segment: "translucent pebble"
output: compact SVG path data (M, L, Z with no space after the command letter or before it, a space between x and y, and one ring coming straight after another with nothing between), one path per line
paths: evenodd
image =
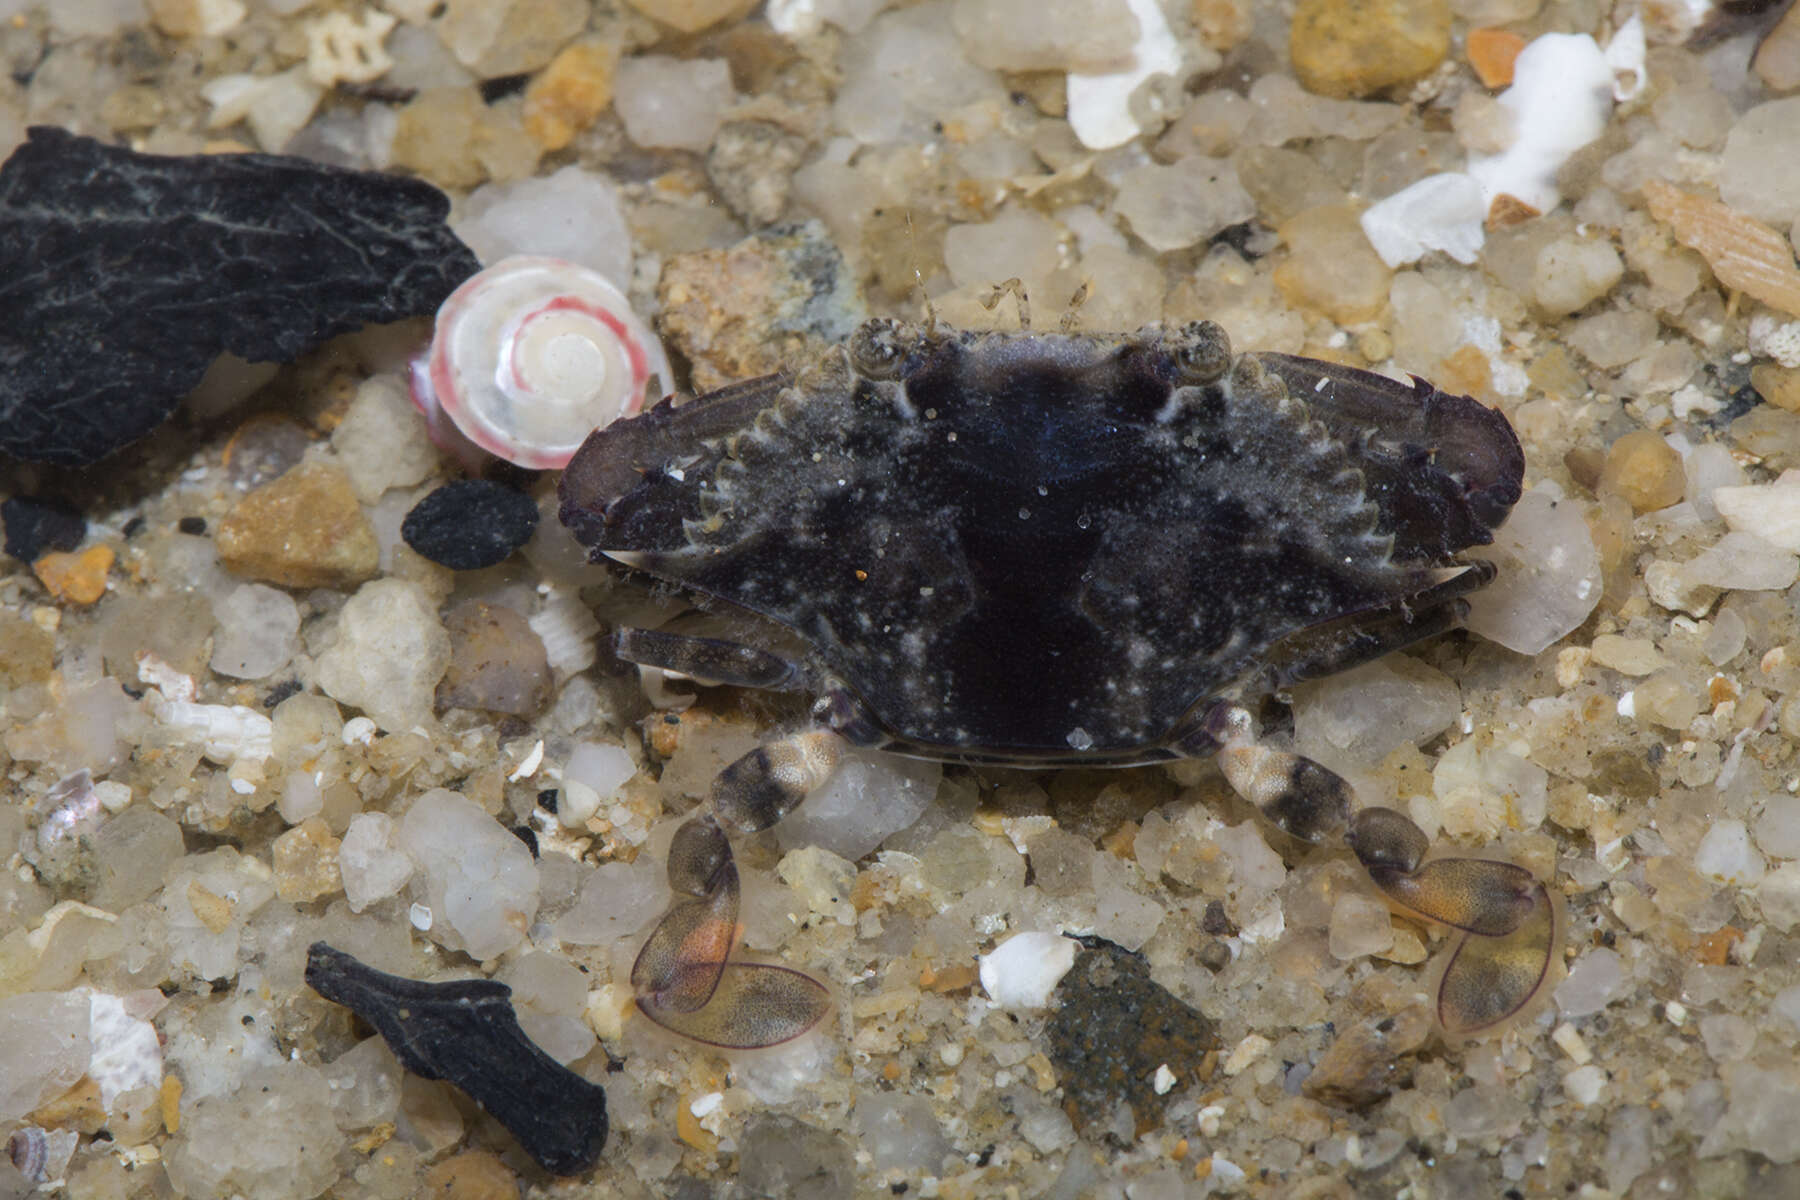
M86 1071L90 1056L90 1006L86 996L78 992L29 992L0 999L0 1122L13 1122L76 1083Z
M293 597L286 592L263 584L249 583L234 588L213 604L217 624L210 664L215 673L239 679L264 679L286 666L298 644L299 612Z
M1555 999L1562 1016L1569 1018L1592 1015L1626 994L1629 984L1623 961L1615 951L1601 946L1587 951L1572 967L1568 976L1556 989Z
M1769 796L1764 802L1762 811L1754 822L1753 831L1757 848L1763 853L1772 857L1787 859L1800 859L1800 797L1785 793L1777 793Z
M227 845L206 853L190 855L171 870L159 900L167 925L167 951L172 971L200 979L233 978L239 970L239 956L245 924L276 895L271 869L256 858L242 855Z
M1800 216L1800 97L1787 97L1757 105L1740 115L1727 138L1719 170L1720 199L1737 212L1784 227Z
M1391 655L1296 690L1294 713L1296 750L1321 762L1347 761L1363 768L1373 767L1399 746L1421 743L1452 725L1461 711L1461 695L1455 683L1439 671L1404 655Z
M508 962L496 978L513 989L513 1002L522 1027L535 1043L559 1062L570 1063L593 1050L596 1038L580 1018L587 1002L587 976L568 960L552 954L530 951Z
M507 183L487 183L470 193L461 218L453 223L453 230L486 265L517 254L547 256L590 267L623 289L631 283L633 258L632 239L613 183L602 174L570 164L548 175Z
M1744 471L1726 446L1712 441L1692 449L1685 457L1686 497L1702 520L1711 520L1720 515L1716 502L1716 493L1721 490L1741 486L1745 481Z
M1514 651L1529 655L1537 654L1580 625L1599 601L1602 591L1599 555L1579 505L1558 502L1535 490L1523 496L1482 556L1495 562L1500 570L1494 582L1470 598L1469 629Z
M662 864L647 853L630 864L609 861L585 877L573 907L554 922L554 937L573 945L602 946L636 936L668 906L670 893Z
M345 1142L332 1117L331 1088L319 1070L300 1062L287 1062L251 1071L231 1094L212 1096L182 1107L180 1130L170 1138L162 1158L177 1192L190 1196L253 1195L264 1200L307 1200L322 1193L338 1176L337 1153Z
M1164 252L1189 247L1255 215L1255 203L1238 179L1236 169L1228 159L1192 155L1169 165L1150 164L1131 169L1119 182L1114 209L1128 221L1134 234L1155 251Z
M1766 868L1764 860L1751 844L1748 830L1742 820L1722 819L1713 823L1702 839L1695 855L1695 869L1721 882L1751 887L1761 880Z
M1709 1055L1716 1062L1727 1062L1747 1057L1754 1046L1757 1034L1756 1027L1742 1017L1732 1013L1710 1013L1700 1017L1699 1026L1702 1041Z
M1139 24L1125 0L955 0L952 23L970 58L980 65L999 70L1108 71L1131 66Z
M945 232L944 258L953 282L960 286L992 286L1016 276L1029 286L1056 271L1061 259L1058 226L1048 218L1027 209L1010 209L988 222L957 225Z
M1556 316L1575 312L1607 294L1623 278L1624 266L1616 250L1605 240L1569 236L1555 240L1539 252L1533 274L1533 300L1548 313Z
M448 665L451 653L450 639L439 620L435 605L419 584L396 578L384 578L362 585L339 612L335 641L318 657L317 678L320 688L338 702L361 709L383 729L392 732L432 724L436 685Z
M404 386L396 376L380 374L360 384L343 419L332 432L332 447L361 504L373 504L387 489L411 487L425 480L438 467L438 454L430 440L422 416L413 405Z
M1683 574L1692 581L1725 590L1783 590L1791 586L1800 575L1800 563L1794 552L1780 549L1751 532L1731 532L1706 551L1681 566Z
M642 147L703 151L709 148L723 120L724 109L735 100L728 64L722 59L679 59L658 55L645 55L623 59L617 69L613 104L631 141Z
M434 917L432 938L479 959L493 958L521 941L538 905L538 873L528 848L472 800L446 789L434 789L419 797L401 820L398 842L419 869L425 900Z
M163 872L169 862L182 857L183 841L179 824L152 808L142 804L131 807L105 823L93 836L95 883L92 904L116 913L151 897L162 885Z
M846 754L830 777L807 796L806 800L774 829L783 848L816 845L854 862L872 851L888 838L916 822L935 796L943 771L939 764L868 750L857 750Z
M1648 350L1655 340L1661 325L1652 313L1636 309L1627 311L1607 311L1574 322L1567 339L1595 366L1610 369L1626 365Z
M933 136L932 125L939 117L986 100L998 106L1006 97L997 74L970 62L950 25L950 5L933 1L885 13L847 45L839 61L844 81L837 94L832 114L836 128L865 144L905 141L923 142Z
M360 912L378 901L397 894L410 878L414 869L413 860L396 845L397 823L387 813L365 812L353 816L338 848L338 866L347 899L352 912Z
M1650 1110L1640 1105L1626 1105L1609 1115L1607 1142L1602 1154L1602 1164L1608 1190L1616 1195L1624 1196L1636 1178L1651 1168L1655 1160L1654 1146L1655 1142L1654 1120Z
M875 1091L859 1097L854 1117L857 1147L872 1158L872 1169L877 1172L899 1169L912 1173L931 1173L939 1169L940 1160L955 1149L941 1130L929 1096L893 1091Z
M399 1108L403 1072L397 1060L382 1038L378 1036L365 1039L320 1069L331 1091L331 1105L335 1123L342 1131L367 1129L394 1118Z
M1775 928L1785 933L1800 925L1800 862L1787 862L1765 875L1756 890L1756 897L1765 919Z
M1394 935L1387 905L1376 897L1349 893L1341 897L1333 907L1328 932L1328 948L1334 957L1343 961L1384 952L1393 945Z

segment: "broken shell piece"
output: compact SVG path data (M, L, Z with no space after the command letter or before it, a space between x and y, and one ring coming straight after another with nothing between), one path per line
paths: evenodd
M473 466L479 458L468 445L529 469L560 469L592 430L641 411L653 380L656 399L667 393L671 372L661 345L631 309L624 295L601 274L574 263L545 257L519 256L504 259L465 281L440 308L429 354L412 365L412 393L440 445Z

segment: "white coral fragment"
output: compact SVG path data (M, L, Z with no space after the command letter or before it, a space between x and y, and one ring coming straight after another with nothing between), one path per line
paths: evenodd
M265 760L272 754L272 722L270 718L247 707L162 700L153 705L154 716L174 741L200 745L207 759L227 765L240 759Z
M379 78L395 64L383 46L384 39L399 20L386 12L366 11L360 21L344 11L335 11L306 21L305 28L308 45L308 74L320 86L329 87L341 82L367 83Z
M1075 941L1053 932L1023 932L1012 937L979 959L979 974L982 986L996 1006L1009 1010L1031 1010L1045 1008L1056 986L1073 965L1077 947Z

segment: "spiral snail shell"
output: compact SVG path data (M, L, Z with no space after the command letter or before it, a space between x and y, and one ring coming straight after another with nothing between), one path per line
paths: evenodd
M440 445L471 462L483 451L529 469L561 469L591 430L642 410L653 378L658 398L669 390L670 368L662 347L617 288L596 270L549 257L516 256L503 259L466 280L439 309L430 350L412 365L413 402L424 412Z

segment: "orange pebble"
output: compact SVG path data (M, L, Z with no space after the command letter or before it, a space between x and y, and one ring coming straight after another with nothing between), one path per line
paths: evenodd
M57 599L85 606L93 604L104 595L107 577L115 557L112 549L104 545L96 545L78 553L53 552L43 555L33 563L33 570L40 581Z
M1512 82L1515 60L1526 44L1526 39L1520 35L1506 30L1489 28L1477 28L1469 31L1466 40L1466 52L1471 65L1484 86L1494 88L1508 86Z
M1744 936L1741 930L1733 926L1727 925L1716 931L1700 938L1696 945L1696 958L1698 962L1708 965L1721 966L1728 962L1732 946Z

